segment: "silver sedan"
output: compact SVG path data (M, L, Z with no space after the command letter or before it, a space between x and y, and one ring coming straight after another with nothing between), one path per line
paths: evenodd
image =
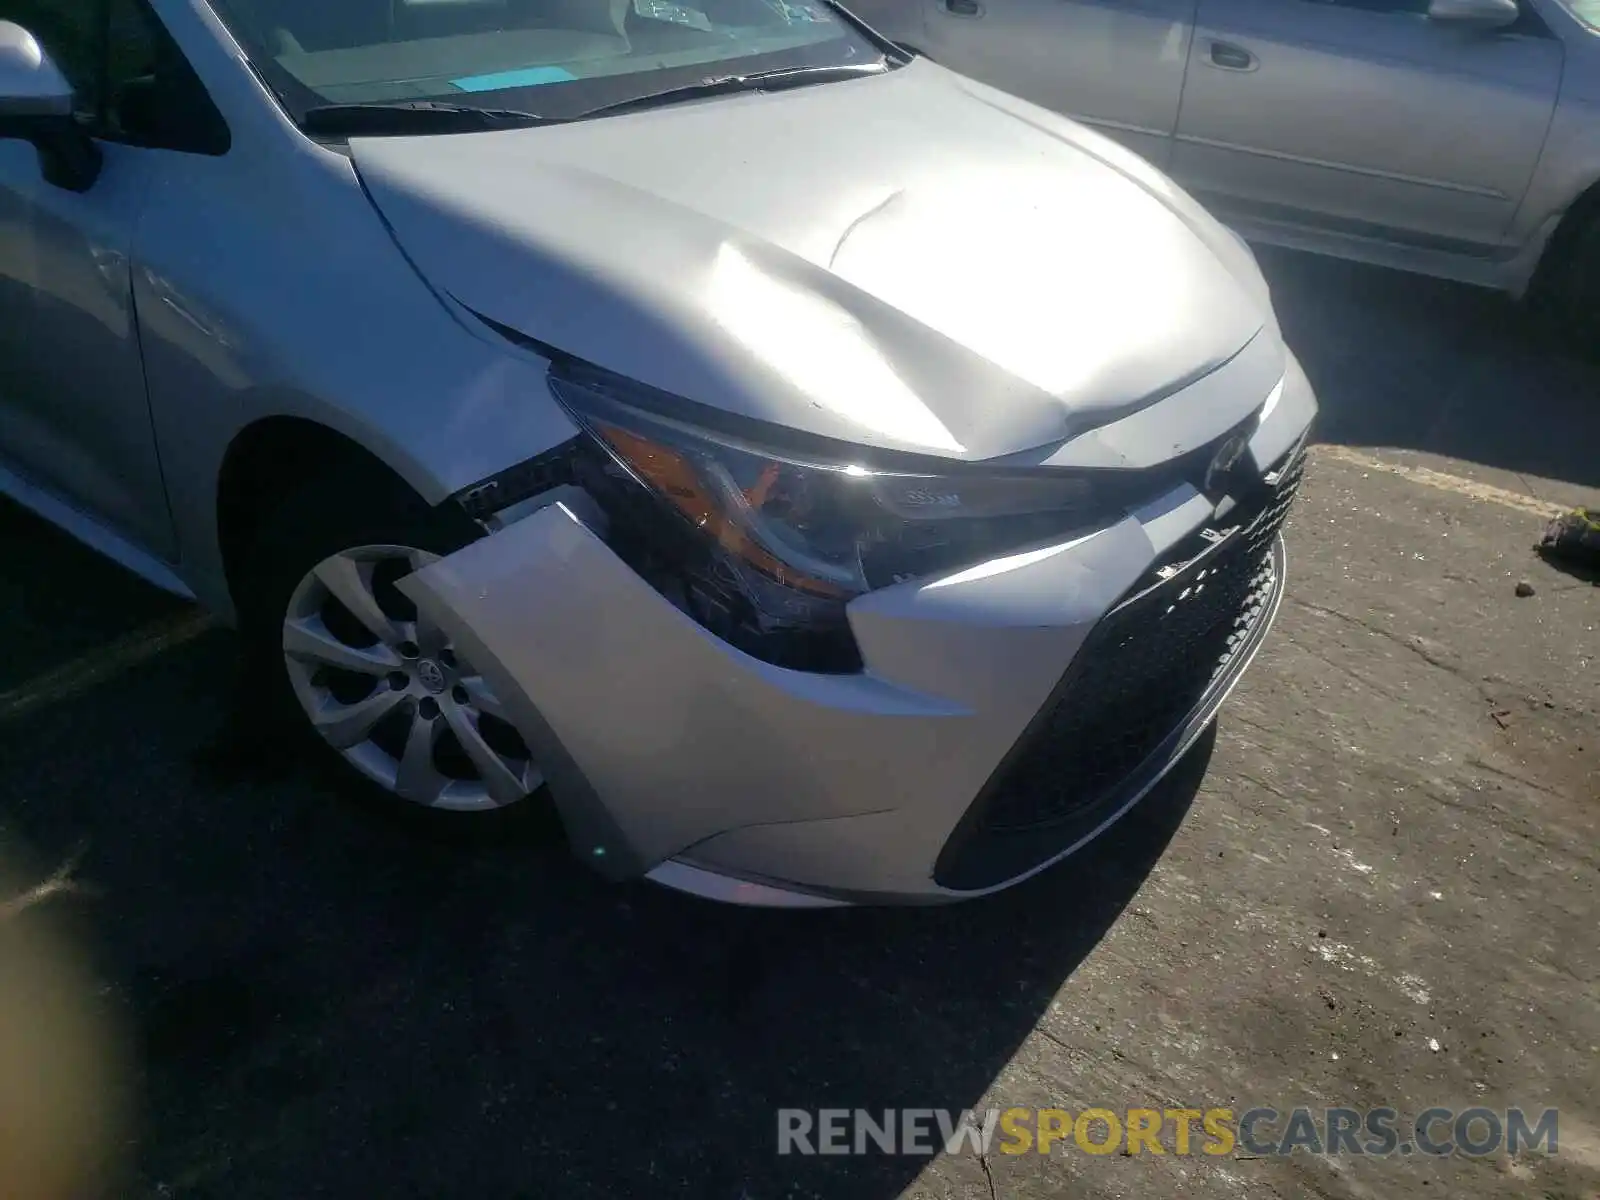
M1600 0L859 0L852 6L879 31L951 68L1103 130L1169 173L1230 225L1254 239L1500 288L1519 295L1534 287L1591 346L1600 336Z
M897 50L830 4L808 0L152 0L153 4L28 0L30 29L0 20L0 489L154 581L238 621L262 703L254 732L275 751L297 744L397 801L466 815L548 796L581 857L604 873L757 904L951 900L1008 886L1073 853L1130 808L1201 734L1265 637L1285 588L1281 524L1295 493L1316 398L1280 334L1264 279L1247 247L1136 155L1068 121Z

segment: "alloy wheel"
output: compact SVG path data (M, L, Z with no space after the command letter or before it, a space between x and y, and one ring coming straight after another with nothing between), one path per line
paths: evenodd
M401 578L438 560L436 554L397 545L365 545L329 556L305 575L289 600L281 633L284 661L295 696L317 735L363 774L400 798L429 807L462 811L498 809L521 800L543 783L543 777L492 689L443 633L395 585Z

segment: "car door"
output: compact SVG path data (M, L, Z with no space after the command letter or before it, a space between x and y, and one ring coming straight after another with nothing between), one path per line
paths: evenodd
M1196 0L918 0L925 5L922 50L947 67L1098 128L1159 165L1165 164L1177 118Z
M20 140L0 140L0 459L9 469L162 558L172 559L176 549L147 398L133 302L130 257L139 210L152 178L155 151L119 140L106 125L107 91L116 81L109 75L108 44L116 45L125 64L139 57L126 21L118 22L119 41L108 39L110 5L79 0L0 0L0 16L29 28L79 92L82 120L97 132L104 165L93 185L78 193L44 180L35 148Z
M1492 254L1532 179L1554 110L1563 64L1563 47L1525 2L1522 19L1501 31L1475 29L1428 17L1426 0L1201 0L1172 162L1173 175L1214 207L1319 230L1460 253Z

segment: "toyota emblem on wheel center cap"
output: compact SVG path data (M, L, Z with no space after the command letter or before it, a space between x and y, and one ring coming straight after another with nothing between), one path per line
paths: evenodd
M441 693L445 690L447 683L444 672L438 664L429 659L423 659L418 662L417 673L419 680L430 693L437 694Z

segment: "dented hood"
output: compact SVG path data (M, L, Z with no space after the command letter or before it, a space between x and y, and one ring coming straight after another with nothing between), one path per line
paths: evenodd
M352 155L366 187L406 253L431 284L477 314L563 352L706 405L831 437L970 460L1054 444L1148 406L1237 359L1254 364L1237 389L1205 388L1220 431L1258 405L1276 380L1257 340L1272 315L1249 252L1143 162L1078 126L920 61L882 76L773 93L740 95L549 127L463 135L352 140Z

